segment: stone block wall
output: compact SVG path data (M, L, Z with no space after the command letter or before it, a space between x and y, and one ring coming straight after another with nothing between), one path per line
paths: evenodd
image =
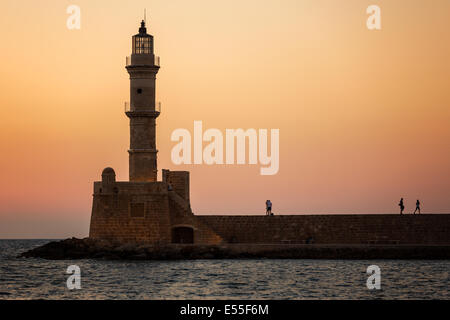
M190 200L190 193L189 186L190 182L189 173L188 171L172 171L163 169L162 176L163 182L171 186L176 193L189 202Z
M152 183L143 183L115 182L112 193L105 193L103 190L105 189L101 182L94 182L94 195L89 237L94 238L119 241L125 243L133 242L152 243L167 243L171 241L170 217L169 199L166 185L160 182Z
M228 243L305 243L308 238L312 238L315 244L364 244L368 243L379 244L450 244L450 214L394 215L395 214L369 215L303 215L257 216L196 216L198 220L208 226Z
M175 188L169 192L167 182L116 182L112 180L94 183L93 205L91 219L89 237L97 239L112 240L124 243L167 244L173 242L173 233L176 228L187 227L193 229L194 243L209 244L223 243L223 239L193 215L189 201L185 199L188 188L183 188L184 183L189 181L187 176L183 173L171 172Z
M174 242L187 243L191 241L197 244L241 243L256 244L295 244L311 242L318 244L425 244L429 245L450 244L450 214L392 215L303 215L249 216L209 216L193 215L189 199L189 172L163 170L163 182L116 182L114 170L106 167L102 174L102 182L94 182L94 190L90 232L90 238L113 240L128 243L166 244Z

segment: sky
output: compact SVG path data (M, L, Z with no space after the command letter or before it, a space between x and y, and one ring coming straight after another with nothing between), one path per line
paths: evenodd
M157 77L157 100L162 102L162 112L157 122L158 169L187 170L191 172L191 205L195 214L264 214L266 198L272 200L274 214L364 213L397 213L399 197L405 198L406 212L413 212L416 199L420 199L425 213L450 213L450 1L399 0L395 1L371 0L269 0L265 1L155 0L151 1L61 0L22 1L4 0L0 4L0 29L2 70L0 74L0 238L59 238L88 235L94 181L100 180L102 169L108 166L115 168L118 180L128 181L129 122L124 113L124 102L129 100L129 81L124 58L131 53L131 36L136 33L146 7L148 32L155 37L155 53L161 57L161 68ZM194 121L202 121L204 129L279 129L280 168L276 175L261 176L260 165L174 165L170 155L175 143L170 138L174 129L185 128L192 133ZM381 7L381 30L369 30L366 25L368 5ZM67 29L67 7L74 4L81 8L81 29Z

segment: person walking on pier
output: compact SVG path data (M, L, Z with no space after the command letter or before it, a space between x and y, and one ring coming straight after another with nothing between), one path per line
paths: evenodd
M272 204L270 200L266 200L266 215L270 216L271 215L272 205Z
M400 210L400 214L402 215L405 208L404 205L403 199L402 197L399 203Z
M414 212L415 215L418 210L419 215L421 213L420 210L420 202L418 199L416 202L416 208Z

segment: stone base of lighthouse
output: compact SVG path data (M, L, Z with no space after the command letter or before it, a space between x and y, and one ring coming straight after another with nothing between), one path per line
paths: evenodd
M163 170L163 181L157 182L116 182L114 170L107 168L102 175L102 181L94 182L93 206L92 211L89 238L108 240L125 243L159 244L180 243L217 244L223 242L222 238L204 224L192 213L189 198L189 172Z

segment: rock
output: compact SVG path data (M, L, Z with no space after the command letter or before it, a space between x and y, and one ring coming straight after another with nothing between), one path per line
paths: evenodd
M265 258L278 259L450 259L450 246L446 245L439 246L409 245L332 245L297 245L275 244L260 245L244 244L212 245L158 245L124 244L109 241L86 238L82 239L71 238L66 240L51 242L21 254L20 257L32 257L52 260L75 259L83 259L87 258L113 260L159 260L204 259L261 259Z

